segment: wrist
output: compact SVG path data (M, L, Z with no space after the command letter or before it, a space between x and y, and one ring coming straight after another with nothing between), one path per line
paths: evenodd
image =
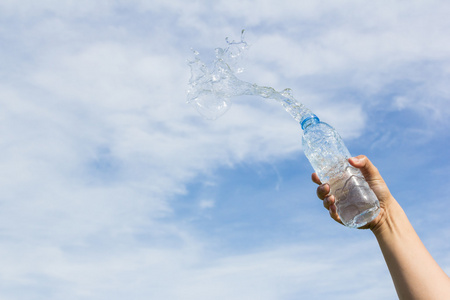
M391 196L389 200L382 203L382 207L381 211L377 221L370 228L374 235L379 238L387 234L399 233L400 228L401 228L403 223L408 222L406 215L401 207L395 199Z

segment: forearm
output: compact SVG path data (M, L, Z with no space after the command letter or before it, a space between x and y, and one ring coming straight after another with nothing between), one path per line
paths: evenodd
M372 229L376 237L381 249L393 280L397 293L400 299L450 299L450 279L434 260L425 247L416 233L403 210L393 198L386 212L385 220L379 226Z

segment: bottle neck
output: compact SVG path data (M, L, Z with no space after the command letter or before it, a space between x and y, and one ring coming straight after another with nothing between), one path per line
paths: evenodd
M304 130L309 126L313 124L319 123L320 121L318 117L316 115L312 114L303 117L300 123L301 124L301 128Z

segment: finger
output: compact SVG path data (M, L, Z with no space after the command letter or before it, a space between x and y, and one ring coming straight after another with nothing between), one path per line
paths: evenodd
M329 207L335 204L335 199L334 195L330 195L330 196L325 197L323 201L323 206L328 210L331 208Z
M322 183L319 178L317 174L318 173L312 173L312 176L311 177L313 182L317 184L321 185Z
M337 212L337 208L335 204L334 203L329 206L329 211L331 218L335 220L335 221L340 223L343 224Z
M331 217L333 219L337 222L343 224L337 212L336 201L335 197L334 195L330 195L325 198L323 202L324 207L328 210Z
M327 183L320 185L317 189L317 195L319 199L324 200L325 197L329 194L330 190L330 188L328 184Z

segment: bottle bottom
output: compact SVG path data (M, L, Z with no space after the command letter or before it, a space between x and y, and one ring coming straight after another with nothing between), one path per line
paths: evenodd
M358 228L363 226L367 224L377 217L379 213L380 209L379 207L372 207L372 208L365 211L356 216L352 219L345 223L345 226L352 228Z

